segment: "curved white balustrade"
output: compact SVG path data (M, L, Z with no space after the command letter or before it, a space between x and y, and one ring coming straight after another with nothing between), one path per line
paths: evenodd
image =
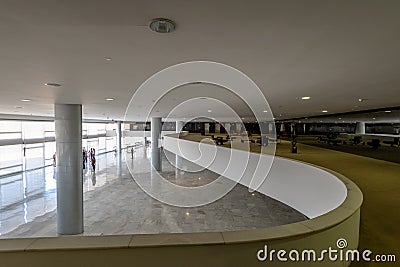
M186 159L198 158L195 163L232 180L236 181L245 186L249 187L252 178L258 181L265 181L255 190L282 202L292 207L310 218L314 218L333 210L343 203L347 195L347 190L345 185L342 181L332 174L319 168L306 164L292 160L276 157L274 158L270 155L255 153L251 153L246 151L217 146L202 142L201 143L177 138L176 134L164 135L164 140L163 145L165 149ZM261 157L261 163L264 161L269 162L273 159L273 163L269 173L267 168L262 165L256 167ZM215 149L218 149L215 155Z

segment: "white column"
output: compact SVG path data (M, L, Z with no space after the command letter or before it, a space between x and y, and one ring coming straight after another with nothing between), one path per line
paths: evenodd
M161 162L161 148L159 142L161 137L161 133L162 127L161 117L152 117L151 120L151 148L152 152L151 157L151 162L154 169L158 171L161 171L162 167Z
M121 146L122 134L121 125L121 121L118 121L116 124L116 145L117 153L120 154L121 152Z
M269 127L268 128L270 133L273 133L273 123L269 123Z
M296 135L295 124L293 123L291 124L290 125L291 133L292 135Z
M240 134L241 132L242 124L240 123L236 123L236 132Z
M62 235L69 235L82 233L84 229L83 224L83 185L82 178L83 178L82 169L82 106L73 104L55 104L55 126L56 148L56 154L57 158L56 162L57 178L57 232Z
M270 132L269 127L269 123L267 122L261 122L260 124L259 122L260 132L262 134L269 134Z
M225 129L228 134L230 134L230 128L231 124L229 123L225 123Z
M356 122L356 127L355 134L365 134L365 122Z
M205 123L204 127L205 131L205 134L209 134L209 127L210 127L209 123Z
M180 133L182 130L184 126L184 122L182 121L176 121L176 133Z
M178 155L176 155L175 164L175 178L177 179L182 176L180 175L182 167L182 162L183 158ZM184 122L182 121L176 121L176 133L180 133L182 130L184 126Z
M215 124L215 133L220 133L220 129L221 125L217 122Z

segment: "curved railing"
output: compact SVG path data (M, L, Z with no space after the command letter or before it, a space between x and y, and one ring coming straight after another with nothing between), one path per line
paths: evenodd
M253 153L247 151L223 147L201 142L202 143L177 138L176 134L170 134L164 136L163 148L169 151L188 160L196 158L196 164L206 168L225 177L249 187L252 178L259 181L264 181L256 190L259 192L276 199L292 207L305 215L309 218L314 218L324 214L338 207L346 199L347 191L344 183L338 179L332 174L319 168L299 162L278 157L270 158L273 156L267 154ZM273 161L270 171L255 171L258 163ZM253 177L258 175L262 177ZM235 160L234 164L230 163Z

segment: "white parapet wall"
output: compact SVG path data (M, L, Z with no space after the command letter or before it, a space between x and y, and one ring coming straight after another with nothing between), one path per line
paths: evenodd
M250 187L251 180L263 181L255 190L290 206L310 218L314 218L327 213L335 209L346 199L347 191L345 184L334 175L324 170L310 165L295 161L278 157L271 158L271 155L257 153L217 146L207 143L202 143L176 138L176 134L164 135L164 141L163 145L165 149L188 160L196 159L195 163L234 181L236 181L245 186ZM273 161L270 170L268 164L272 160Z

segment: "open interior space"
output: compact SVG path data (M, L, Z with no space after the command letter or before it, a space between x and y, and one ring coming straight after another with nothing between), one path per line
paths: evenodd
M397 266L399 261L400 149L400 49L400 2L395 0L380 1L370 0L263 0L247 1L121 0L57 0L13 1L3 0L0 5L0 230L0 266L127 266L279 266Z

